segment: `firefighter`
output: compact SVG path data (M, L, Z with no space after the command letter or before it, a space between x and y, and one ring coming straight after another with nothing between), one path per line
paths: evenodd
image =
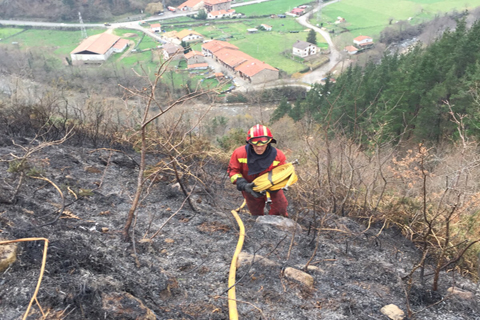
M286 158L283 152L270 145L276 142L269 128L263 125L258 124L249 129L246 140L246 145L236 148L231 157L228 167L228 173L232 183L236 184L237 190L241 191L245 200L250 213L254 216L264 215L264 209L266 201L266 196L253 190L254 186L253 180L258 177L270 171L277 166L282 165L286 163ZM288 218L287 209L288 203L283 191L283 189L269 193L272 201L268 215L280 215Z

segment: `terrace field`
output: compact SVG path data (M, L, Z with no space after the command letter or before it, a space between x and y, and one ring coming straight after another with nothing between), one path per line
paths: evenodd
M404 0L400 1L396 0L342 0L342 1L326 6L321 12L314 15L310 21L312 24L322 24L328 28L339 28L333 25L338 16L346 19L346 23L338 25L347 29L352 34L352 38L361 35L368 35L377 40L381 31L391 23L394 23L399 20L406 20L410 18L411 23L416 24L432 19L436 16L455 10L457 11L470 10L476 7L480 6L480 0Z

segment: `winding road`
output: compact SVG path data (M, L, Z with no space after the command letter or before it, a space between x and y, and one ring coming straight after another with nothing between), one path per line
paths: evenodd
M291 86L302 86L308 88L315 83L320 83L321 79L337 65L342 59L342 55L335 47L329 33L313 25L308 22L309 18L326 6L337 2L341 0L333 0L326 3L320 2L313 10L302 16L296 19L298 23L308 28L312 29L321 34L328 44L330 49L329 62L317 69L305 75L299 79L282 79L265 84L264 87ZM151 32L147 29L140 26L140 21L156 21L169 19L196 13L196 11L178 12L174 13L166 11L164 15L160 16L154 16L141 20L112 23L108 26L97 23L84 23L84 24L46 22L11 20L0 20L1 25L32 26L58 28L71 28L92 27L104 27L109 29L122 28L129 28L139 30L145 33L149 36L163 43L165 42L158 34ZM256 0L231 5L235 7L268 1L270 0ZM243 91L247 91L253 89L246 84L241 88L237 88Z

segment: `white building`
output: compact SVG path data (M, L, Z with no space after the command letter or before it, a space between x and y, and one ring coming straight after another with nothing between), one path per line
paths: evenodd
M292 54L297 56L304 57L305 57L316 54L318 51L318 47L315 45L311 43L299 40L297 40L297 41L293 46L292 50Z

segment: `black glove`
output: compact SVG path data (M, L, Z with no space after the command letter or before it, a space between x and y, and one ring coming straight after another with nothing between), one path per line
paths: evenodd
M255 186L253 182L249 183L243 178L239 178L236 180L237 190L242 191L244 191L250 194L256 198L263 196L262 194L253 190L254 185Z

